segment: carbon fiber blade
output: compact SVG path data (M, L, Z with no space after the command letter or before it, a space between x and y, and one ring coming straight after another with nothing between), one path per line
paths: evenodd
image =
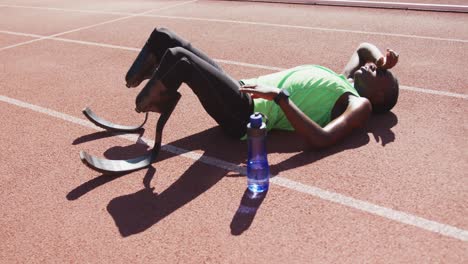
M84 151L80 151L80 157L81 161L87 166L92 169L105 174L119 173L124 172L128 172L138 170L146 167L150 165L153 161L155 157L154 152L149 153L149 154L130 159L124 160L112 160L101 158L91 155Z
M148 118L148 113L145 114L145 118L142 124L141 124L137 126L127 126L123 125L115 124L100 117L93 112L90 108L86 107L86 108L82 110L82 112L87 118L90 121L97 126L110 131L121 132L135 132L141 129L145 124Z
M161 148L162 137L162 133L165 125L181 97L180 93L177 93L174 101L170 107L169 107L167 112L161 114L157 123L156 130L155 140L155 144L152 150L149 154L130 159L124 160L112 160L101 158L91 155L84 151L80 151L80 158L83 163L90 168L104 174L111 174L134 171L144 168L152 164L157 157ZM93 112L88 109L91 113Z

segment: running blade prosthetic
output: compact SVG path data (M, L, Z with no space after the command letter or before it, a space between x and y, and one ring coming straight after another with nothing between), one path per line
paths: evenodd
M157 123L156 130L155 140L153 148L148 154L138 157L130 159L122 160L111 160L103 158L99 158L95 156L91 155L84 151L80 151L80 158L83 163L90 168L104 174L108 174L128 172L138 170L146 167L152 164L156 159L158 155L161 148L162 137L162 133L165 125L167 121L172 113L181 97L180 93L176 93L175 99L168 108L166 112L162 113L161 114Z
M142 124L141 124L137 126L129 126L116 124L102 118L95 114L90 108L86 107L86 108L82 110L82 112L87 118L90 121L97 126L107 130L109 131L118 132L136 132L140 130L145 124L148 118L148 111L145 115L145 118Z

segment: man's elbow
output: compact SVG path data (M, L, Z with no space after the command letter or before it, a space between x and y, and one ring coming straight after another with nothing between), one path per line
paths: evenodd
M368 42L363 42L361 43L360 43L357 49L359 51L363 50L367 50L371 49L374 45Z
M328 133L324 131L319 137L308 138L307 141L307 147L312 150L322 150L330 147L336 144L339 140L335 138L331 135Z

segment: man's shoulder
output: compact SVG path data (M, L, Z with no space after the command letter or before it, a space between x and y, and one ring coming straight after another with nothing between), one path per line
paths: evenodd
M368 119L370 115L372 112L372 107L370 102L367 98L355 96L356 95L349 94L348 96L349 102L347 112L350 112L350 120L354 127L358 127L363 126Z

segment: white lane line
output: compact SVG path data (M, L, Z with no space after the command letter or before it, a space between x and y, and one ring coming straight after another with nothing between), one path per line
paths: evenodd
M271 66L268 66L264 65L247 63L234 61L230 60L218 59L213 59L216 61L224 64L233 65L251 68L260 69L264 69L274 71L281 71L287 69L285 68Z
M41 38L46 36L43 35L40 35L29 33L16 32L3 30L0 30L0 33L13 35L22 36L37 38Z
M279 175L272 175L271 183L325 200L339 204L401 223L409 225L435 233L463 241L468 241L468 231L459 228L434 221L403 212L381 206L334 192L329 191L313 186L306 185L283 177ZM162 146L162 150L223 169L240 173L246 175L246 169L241 166L212 157L166 144ZM0 96L0 101L60 119L69 122L100 131L103 130L86 120L53 110L1 95ZM119 135L117 136L134 142L140 140L137 135ZM143 141L150 146L154 145L154 141L143 138Z
M311 195L328 201L333 202L349 207L353 208L405 224L417 227L425 230L461 240L462 241L468 241L468 230L464 230L459 228L423 218L411 214L377 205L340 194L321 189L313 186L309 186L298 182L293 181L283 177L273 177L271 182L281 186Z
M412 87L408 86L400 85L400 89L405 90L422 93L445 96L458 98L467 100L468 99L468 95L466 94L462 94L444 91L433 90L422 88Z
M216 19L193 17L170 16L151 14L137 14L121 12L113 12L90 10L67 9L63 8L40 7L13 5L2 5L6 7L17 8L39 9L60 11L69 12L99 13L103 14L124 15L129 16L150 17L172 19L195 21L213 22L222 23L240 24L260 26L273 27L308 30L334 32L347 33L371 35L385 36L420 39L454 42L468 43L468 40L453 38L447 38L424 36L392 33L378 32L343 29L331 28L315 27L272 23L260 22L253 22L236 20Z
M431 40L444 41L455 42L468 43L468 40L463 39L447 38L434 37L403 34L391 33L387 33L367 31L354 30L346 29L326 28L295 25L289 25L272 23L260 22L240 21L236 20L214 19L191 17L168 16L164 15L141 15L147 17L153 17L184 20L213 22L241 24L259 26L276 27L294 29L312 30L319 31L339 32L344 33L349 33L371 35L397 37L410 38Z
M421 88L408 86L400 85L400 89L405 90L421 93L436 95L458 98L468 100L468 94L462 94L445 91L433 90L425 88ZM139 52L141 49L137 48L115 45L93 42L76 40L54 37L48 39L58 41L67 42L85 45L96 46L100 47L117 49L122 50L126 50L135 52ZM247 63L221 59L213 59L220 63L239 66L244 67L248 67L258 69L262 69L274 71L279 71L287 69L285 68L256 64ZM44 36L34 34L5 31L0 30L0 33L7 34L39 38Z
M165 10L182 5L188 4L191 3L198 1L199 0L191 0L193 1L189 1L176 4L165 7L152 9L144 12L114 19L91 25L82 27L75 29L43 37L19 43L1 48L0 47L0 51L17 47L32 43L46 39L48 39L67 34L83 30L88 29L107 24L112 23L119 21L128 19L146 14L152 12Z
M366 1L337 0L336 0L246 0L256 2L291 3L296 3L314 5L336 6L355 7L362 7L381 8L392 9L409 10L432 11L454 12L467 13L468 11L468 6L460 5L438 4L409 3L404 2Z
M136 13L121 12L107 11L91 10L77 9L61 8L53 7L33 6L29 6L10 4L0 4L0 7L14 8L29 9L46 10L50 11L71 12L89 13L96 14L100 14L121 15L133 15Z
M56 37L52 37L48 39L51 40L66 42L99 47L110 48L122 50L126 50L136 52L138 52L142 49L138 48L128 47L101 43L86 41L75 40L63 38ZM400 85L400 89L415 92L436 95L458 98L468 100L468 94L462 94L445 91L433 90L425 88L421 88L408 86ZM220 63L239 66L244 67L248 67L258 69L262 69L274 71L279 71L287 69L285 68L256 64L247 63L221 59L213 59ZM25 33L6 31L0 30L0 33L6 34L23 36L30 37L40 38L45 37L40 35Z

